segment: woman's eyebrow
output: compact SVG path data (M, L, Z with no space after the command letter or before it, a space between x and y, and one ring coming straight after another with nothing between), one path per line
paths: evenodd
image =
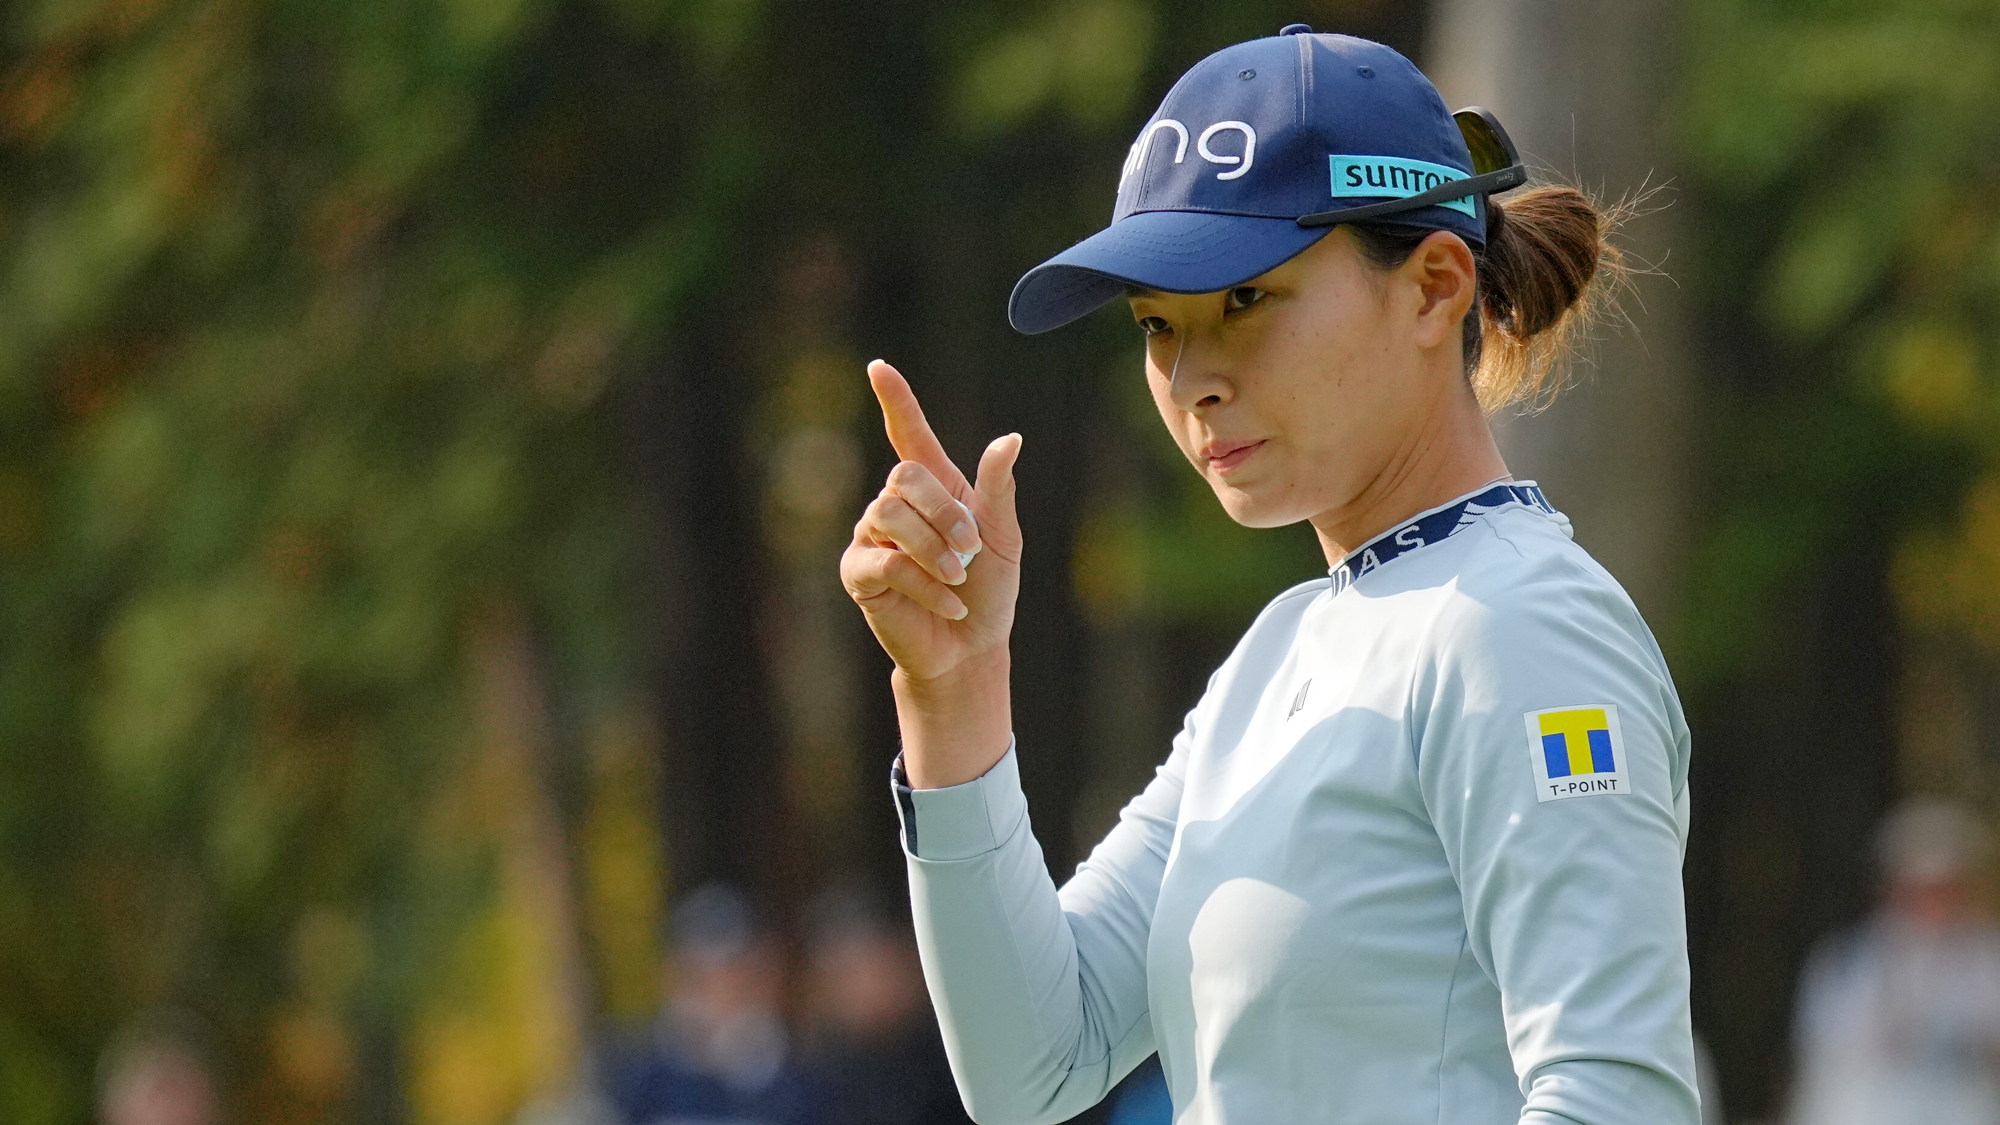
M1159 292L1145 287L1127 283L1124 288L1126 298L1152 298L1162 296Z

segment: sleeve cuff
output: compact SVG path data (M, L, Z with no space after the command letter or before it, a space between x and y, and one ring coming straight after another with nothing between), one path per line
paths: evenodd
M1027 814L1027 803L1020 785L1014 741L1011 737L1007 752L985 775L964 784L937 789L915 790L909 786L900 753L892 768L892 788L896 798L904 849L911 857L929 861L967 860L994 850L1010 839Z

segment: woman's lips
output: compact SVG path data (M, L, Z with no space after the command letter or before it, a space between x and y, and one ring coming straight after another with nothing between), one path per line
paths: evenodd
M1220 473L1226 473L1240 465L1265 442L1260 441L1245 443L1213 443L1205 447L1202 451L1210 467Z

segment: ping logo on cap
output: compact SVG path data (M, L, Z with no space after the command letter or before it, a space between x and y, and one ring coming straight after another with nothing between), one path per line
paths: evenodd
M1215 174L1218 180L1232 180L1240 178L1249 172L1254 163L1257 136L1254 128L1246 122L1235 120L1223 120L1208 126L1195 141L1196 154L1209 163L1234 167ZM1190 139L1189 129L1182 122L1169 118L1162 118L1151 123L1132 146L1121 172L1120 187L1134 173L1144 168L1153 138L1163 129L1176 134L1176 145L1173 163L1178 164L1185 160ZM1220 133L1241 133L1243 149L1241 156L1213 151L1210 146Z
M1407 198L1435 188L1450 181L1468 178L1468 174L1454 168L1425 161L1385 156L1334 154L1330 158L1333 197ZM1476 217L1477 213L1470 197L1443 202L1439 205Z
M1615 706L1606 705L1560 708L1529 712L1524 714L1539 803L1589 795L1624 793L1628 789L1622 770L1624 749Z

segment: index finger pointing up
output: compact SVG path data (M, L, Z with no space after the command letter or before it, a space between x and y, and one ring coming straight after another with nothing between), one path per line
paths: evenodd
M972 490L969 482L951 461L929 425L915 396L904 377L891 364L879 359L870 363L867 370L871 385L881 407L889 440L899 458L923 465L956 497L962 498Z

